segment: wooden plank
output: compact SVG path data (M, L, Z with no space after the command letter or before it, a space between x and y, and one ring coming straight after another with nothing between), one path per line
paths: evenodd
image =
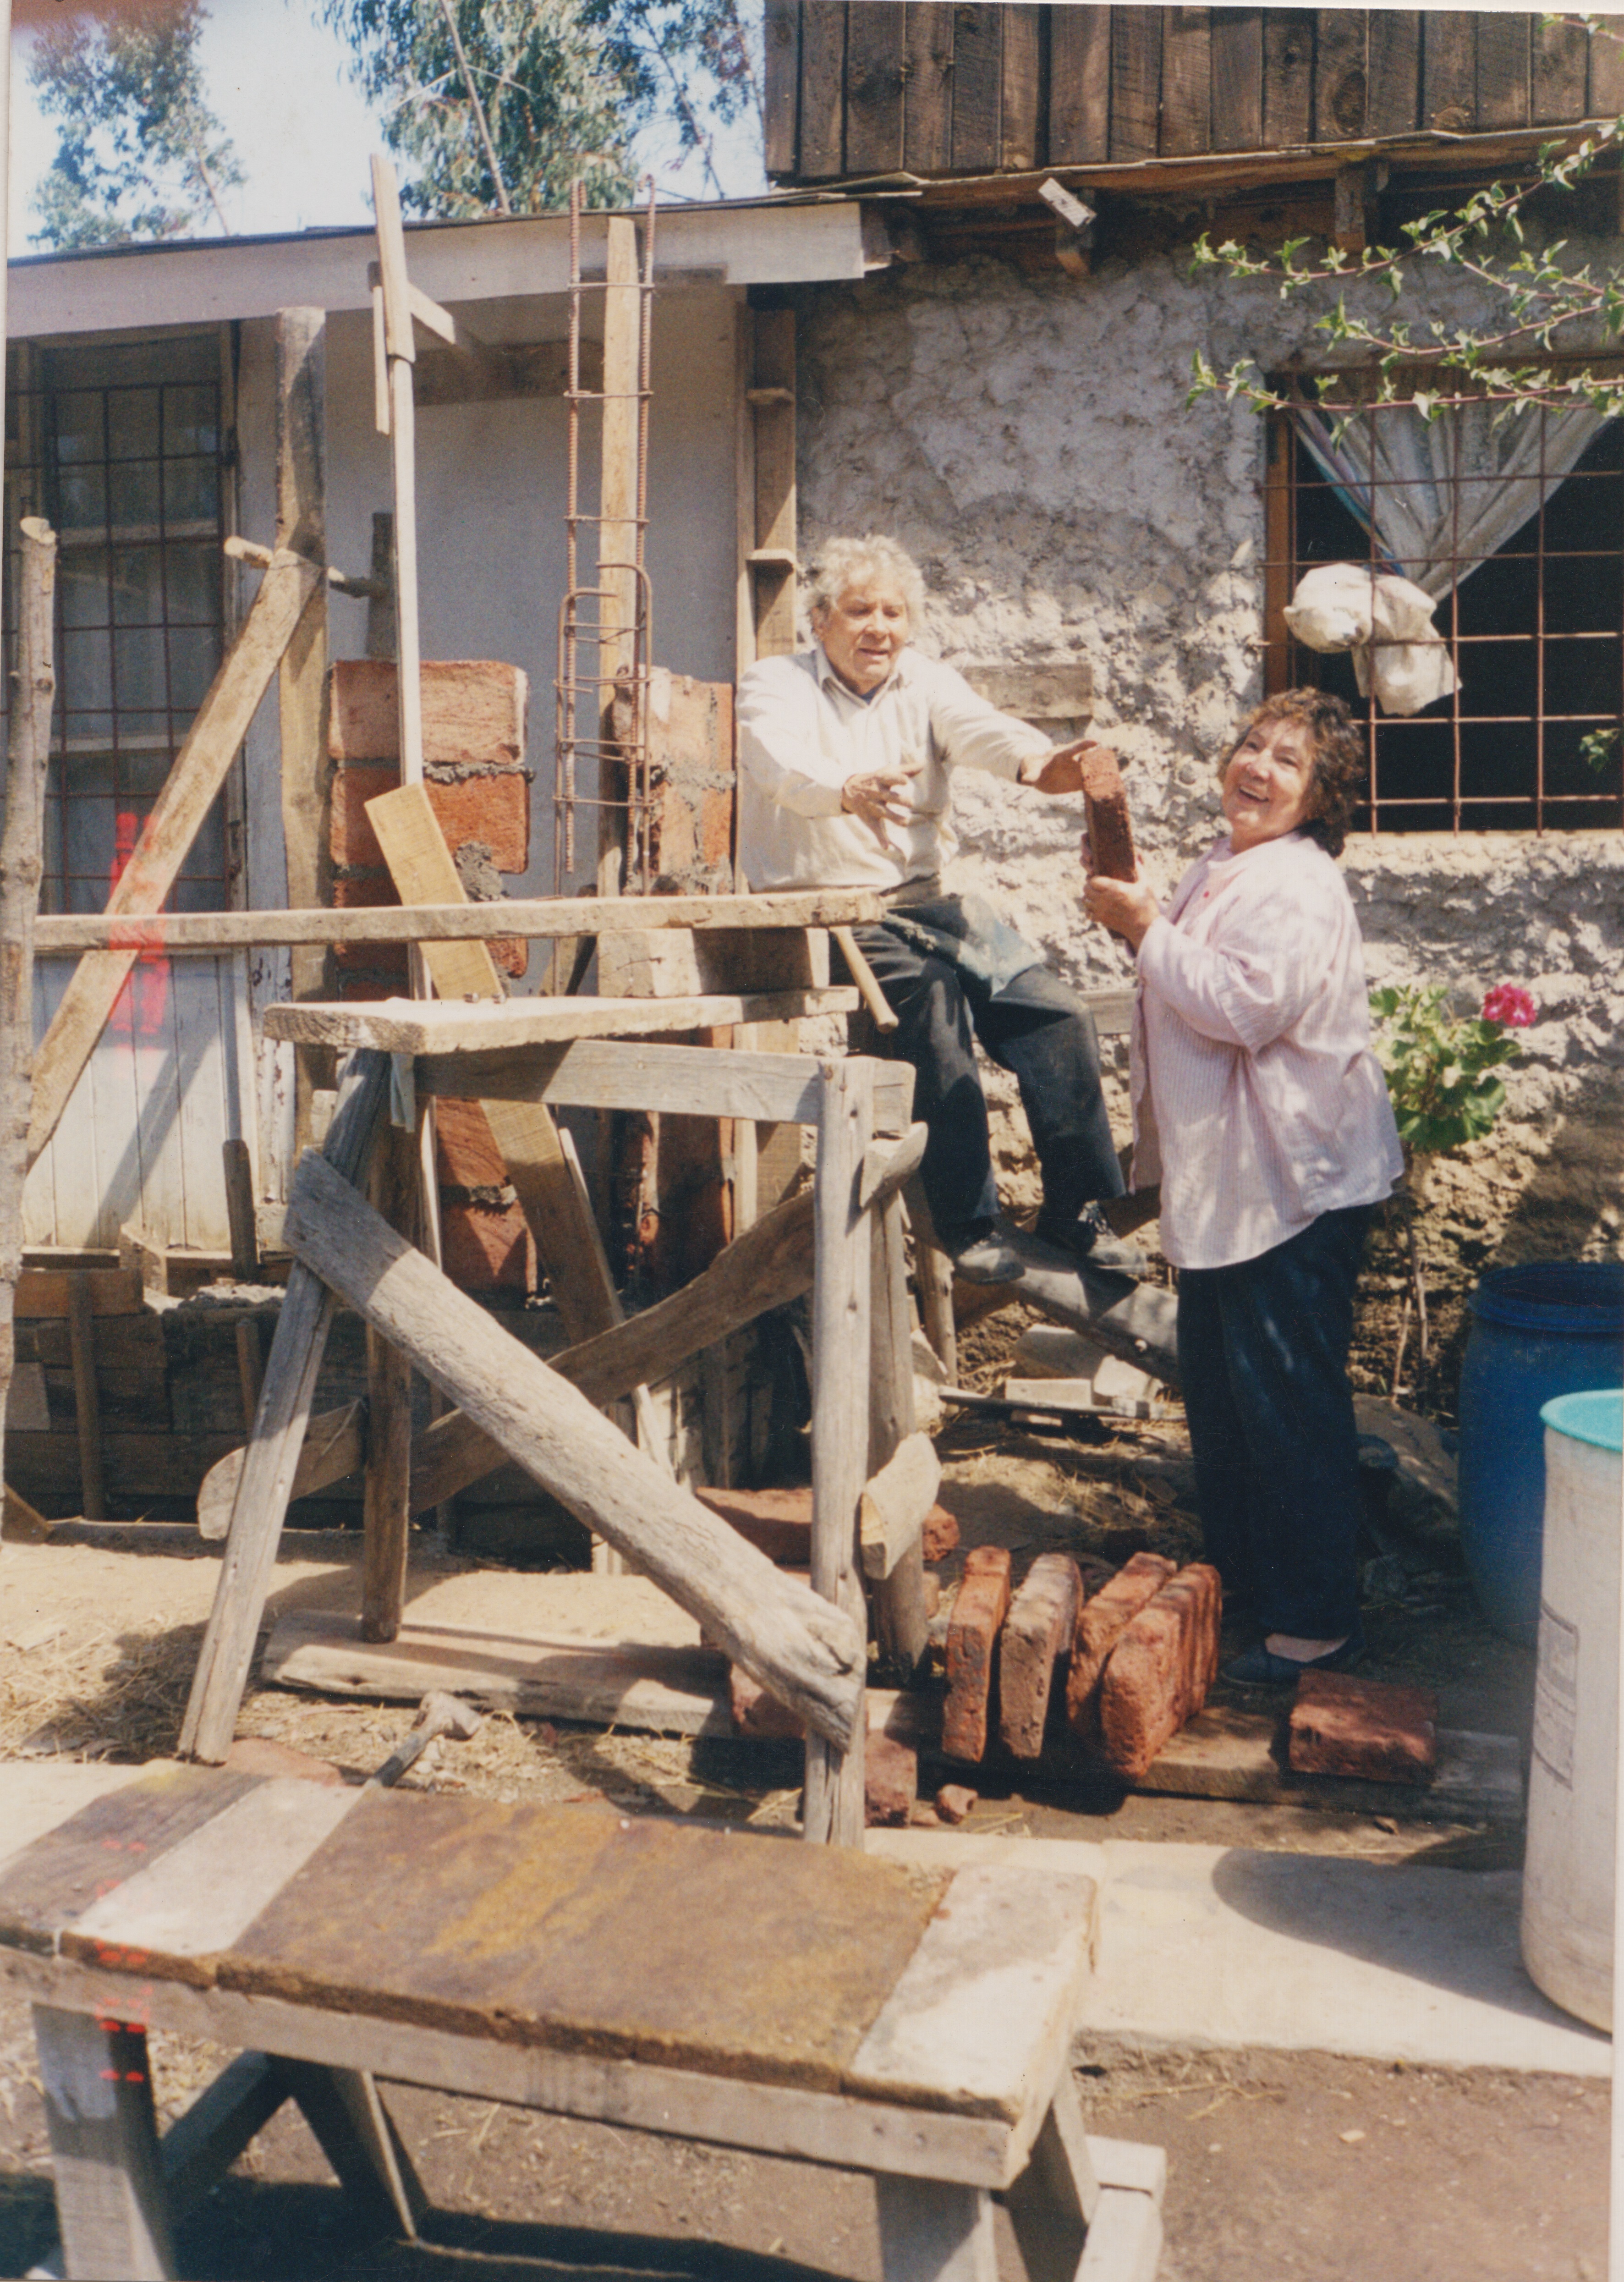
M1422 127L1468 133L1475 124L1476 85L1476 13L1460 10L1427 8L1422 12ZM1535 94L1538 90L1538 50L1535 47ZM1582 56L1583 35L1579 35L1579 46Z
M1368 101L1368 11L1349 9L1329 9L1316 11L1317 35L1313 73L1313 139L1320 144L1357 140L1365 134Z
M858 176L894 173L903 165L904 10L901 0L867 0L848 13L847 80L845 173Z
M935 1498L915 1510L920 1479L940 1481L940 1463L927 1436L916 1433L911 1313L908 1295L903 1207L899 1185L883 1204L870 1210L870 1386L868 1463L870 1478L859 1506L860 1558L866 1577L879 1570L875 1595L876 1630L881 1656L909 1675L919 1666L929 1647L929 1619L925 1599L922 1524Z
M1587 95L1588 37L1583 23L1566 19L1546 20L1535 18L1532 29L1531 117L1535 125L1566 123L1583 116ZM1430 58L1435 18L1430 12L1426 18L1426 41ZM1428 123L1436 123L1427 112Z
M875 2099L925 2099L930 2084L952 2082L959 2107L1009 2122L1032 2144L1044 2120L1090 1968L1089 1950L1096 1899L1093 1880L1071 1874L1021 1875L991 1864L963 1867L847 2070L848 2088Z
M1163 12L1159 8L1125 7L1111 9L1111 73L1110 156L1112 161L1137 162L1157 157L1162 65Z
M1146 2194L1160 2208L1164 2195L1167 2174L1166 2150L1158 2146L1087 2134L1086 2153L1102 2187Z
M1212 148L1212 69L1210 9L1204 6L1164 8L1163 12L1162 98L1158 148L1163 156L1179 156L1205 151Z
M1066 7L1049 11L1050 58L1048 163L1056 167L1103 163L1109 155L1111 24L1110 10L1104 7Z
M819 1082L816 1060L797 1054L588 1039L548 1045L497 1050L488 1053L426 1054L416 1060L415 1083L419 1094L459 1098L511 1098L623 1111L640 1109L769 1123L816 1123ZM913 1088L911 1067L882 1062L875 1071L875 1125L881 1133L900 1133L909 1125Z
M34 2027L51 2153L52 2169L67 2274L127 2278L128 2282L163 2282L177 2273L165 2198L145 2033L139 2029L39 2004L34 2009Z
M864 1634L866 1669L866 1615L858 1566L858 1507L867 1472L870 1282L870 1240L857 1194L861 1166L871 1137L872 1064L863 1059L824 1062L814 1191L815 1261L811 1360L814 1393L811 1440L813 1493L812 1579L813 1589ZM862 1729L854 1721L855 1733L847 1748L808 1729L801 1828L808 1843L859 1847L865 1820Z
M60 1936L61 1952L89 1963L210 1985L218 1959L233 1947L286 1882L306 1865L363 1797L358 1789L284 1776L267 1781L237 1796L223 1795L218 1812L166 1851L162 1858L96 1901Z
M1218 151L1255 151L1262 147L1264 62L1263 10L1254 7L1217 7L1210 11L1212 147Z
M951 0L908 0L905 20L904 164L908 171L919 175L942 174L950 167L955 8Z
M1311 140L1312 72L1316 12L1304 9L1265 10L1264 15L1264 51L1263 148L1272 151L1305 144Z
M417 2222L428 2208L428 2199L373 2076L367 2072L289 2061L282 2064L285 2082L364 2225L411 2240L417 2238Z
M863 1574L877 1580L889 1577L909 1548L919 1543L924 1520L936 1502L941 1479L940 1461L928 1435L910 1432L864 1486L860 1502L860 1541Z
M106 1508L90 1276L81 1271L71 1278L69 1319L75 1405L75 1423L80 1449L81 1514L88 1519L106 1518Z
M351 908L335 911L156 914L143 919L102 915L43 917L38 923L37 950L43 955L112 948L132 951L220 951L253 946L326 942L382 943L482 939L492 929L489 906L457 904ZM874 922L885 915L878 896L862 889L731 896L675 896L640 900L635 908L638 928L777 929ZM628 920L628 904L621 898L504 899L499 932L507 938L568 938L611 933Z
M801 0L800 23L799 147L796 174L800 180L812 181L839 176L843 171L844 97L847 10L845 0Z
M1264 564L1264 684L1266 695L1278 694L1292 685L1294 652L1285 613L1296 581L1295 539L1295 491L1291 471L1296 446L1295 431L1286 414L1271 415L1265 429L1264 491L1265 554Z
M1421 12L1415 9L1379 9L1369 12L1367 130L1373 136L1393 137L1413 134L1419 121Z
M1477 52L1476 120L1480 130L1525 127L1529 123L1531 92L1531 22L1527 15L1519 12L1484 12L1478 25Z
M120 1267L117 1269L81 1270L36 1268L23 1269L19 1278L15 1312L19 1317L57 1318L70 1316L76 1274L84 1274L93 1315L99 1318L140 1315L145 1308L144 1292L139 1267Z
M102 1442L104 1476L117 1485L120 1498L193 1498L211 1468L235 1448L240 1433L122 1432L104 1429ZM13 1432L7 1436L8 1462L15 1486L35 1502L77 1500L81 1486L81 1455L77 1437L73 1432Z
M321 907L332 902L329 769L325 734L325 693L328 661L328 588L324 576L313 587L278 669L282 814L289 908ZM294 551L325 570L325 312L319 307L298 307L277 313L275 345L277 511L275 545ZM296 998L327 997L329 960L321 946L299 946L290 959L291 995ZM299 1086L299 1144L308 1145L309 1089L307 1077Z
M369 1325L366 1333L367 1388L361 1595L362 1637L374 1641L392 1640L399 1627L405 1600L411 1517L412 1373L407 1359ZM412 1242L417 1239L421 1215L422 1151L419 1130L404 1130L391 1122L380 1129L369 1173L373 1204L387 1222Z
M360 1399L310 1419L289 1494L291 1503L352 1477L365 1465L367 1454L367 1402ZM222 1541L227 1535L245 1452L236 1449L211 1467L197 1492L197 1525L199 1535L209 1541Z
M1001 83L1002 6L973 4L956 7L952 82L952 164L955 173L987 173L999 167L1001 114Z
M754 407L754 553L794 563L798 543L798 500L796 478L795 312L789 308L757 311L754 319L754 375L755 386L785 392ZM792 568L753 561L754 645L758 657L791 654L796 647L795 584Z
M642 559L638 469L642 315L636 225L630 217L611 215L607 221L603 330L604 378L600 432L596 576L600 590L596 671L606 676L630 672L636 661L635 629L640 606L636 566ZM611 808L599 810L600 857L613 838L617 854L623 847L621 823ZM600 878L599 885L612 894L620 881ZM605 717L609 711L610 692L601 692Z
M1074 2282L1088 2226L1100 2203L1101 2185L1093 2162L1075 2082L1068 2066L1056 2079L1051 2106L1035 2141L1026 2169L1009 2190L1005 2201L1030 2282Z
M599 993L604 997L682 997L716 991L751 993L830 987L829 933L825 930L638 930L629 928L599 938Z
M1589 39L1589 89L1588 110L1589 116L1612 120L1624 113L1624 17L1612 14L1596 16Z
M628 1443L569 1384L541 1362L385 1225L321 1159L306 1156L296 1176L283 1229L290 1249L397 1346L519 1463L582 1520L636 1561L766 1686L824 1734L844 1743L860 1715L865 1647L856 1625L768 1563Z
M180 1737L181 1753L220 1762L228 1750L260 1622L285 1513L309 1421L314 1388L335 1308L331 1295L307 1269L291 1270L266 1371L252 1440L239 1479L228 1541ZM305 1161L323 1163L346 1192L366 1163L387 1099L388 1063L381 1054L360 1053L345 1070L322 1157Z
M885 2282L999 2282L993 2200L984 2189L961 2184L876 2175L877 2217Z
M1160 2212L1151 2197L1112 2187L1102 2192L1074 2282L1155 2282L1161 2259L1163 2228Z
M1020 0L1000 10L1002 36L1000 167L1006 171L1031 171L1040 165L1045 124L1043 103L1042 27L1044 14L1054 12Z
M403 784L421 782L423 770L416 516L414 364L416 350L397 179L391 161L375 152L370 161L382 301L382 333L383 372L378 375L387 404L393 494L394 578L399 765Z
M765 171L771 179L793 176L797 169L796 139L800 68L800 0L765 0L763 24L763 58L765 85L763 113Z
M300 557L277 555L266 574L243 626L203 700L165 783L146 819L136 848L109 896L108 913L121 916L157 912L167 897L205 819L217 795L320 575ZM58 1008L35 1057L28 1151L29 1164L35 1162L52 1134L135 961L134 951L110 950L86 954Z
M588 998L517 1000L476 1006L394 1000L305 1006L277 1005L264 1010L265 1036L345 1051L373 1044L386 1053L445 1053L514 1044L544 1044L579 1037L627 1037L680 1033L762 1021L793 1021L855 1011L860 998L855 989L839 987L827 990L660 1000Z

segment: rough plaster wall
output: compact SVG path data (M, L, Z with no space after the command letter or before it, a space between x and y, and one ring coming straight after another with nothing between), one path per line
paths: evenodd
M808 290L799 298L799 479L803 554L834 531L891 530L921 561L932 602L924 646L959 664L1088 660L1097 689L1094 728L1121 751L1146 874L1164 892L1212 836L1218 812L1214 761L1229 726L1261 692L1264 427L1252 412L1210 399L1185 409L1192 359L1198 347L1221 369L1248 353L1267 366L1314 337L1269 285L1190 281L1183 257L1107 266L1087 283L1032 278L1000 262L901 269L856 286ZM1617 1248L1618 1109L1623 1102L1624 855L1616 834L1364 839L1350 848L1347 871L1365 931L1372 981L1446 979L1467 1012L1496 981L1523 982L1542 1010L1511 1083L1512 1114L1452 1177L1475 1186L1503 1256ZM1076 986L1094 989L1131 976L1126 951L1080 918L1078 802L1055 802L967 773L958 780L959 881L991 895ZM1020 1203L1037 1194L1024 1130L1005 1114L995 1121L1006 1193ZM1466 314L1464 287L1427 279L1411 295L1411 320ZM1125 1043L1107 1048L1117 1136L1126 1137ZM1013 1087L989 1070L989 1095L1007 1111Z

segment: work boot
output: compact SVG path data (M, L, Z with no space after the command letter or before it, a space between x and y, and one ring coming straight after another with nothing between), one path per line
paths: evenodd
M992 1285L1018 1283L1024 1275L1026 1264L1013 1240L1013 1233L1000 1221L978 1221L947 1236L939 1230L938 1238L953 1264L955 1275L967 1283Z
M1034 1233L1040 1243L1065 1255L1071 1265L1134 1278L1144 1275L1148 1262L1141 1248L1113 1234L1097 1204L1090 1204L1076 1220L1067 1220L1046 1210L1040 1215Z

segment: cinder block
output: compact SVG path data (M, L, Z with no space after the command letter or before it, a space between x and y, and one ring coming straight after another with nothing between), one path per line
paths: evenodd
M1173 1562L1144 1550L1135 1552L1122 1569L1079 1607L1066 1688L1067 1719L1074 1733L1085 1743L1093 1743L1098 1737L1098 1688L1106 1661L1126 1626L1176 1571Z
M916 1752L881 1732L870 1732L866 1739L864 1758L865 1822L868 1827L907 1825L917 1795L917 1760Z
M428 661L421 667L424 765L517 766L525 757L528 679L521 669L501 661ZM329 679L329 756L339 764L399 761L397 669L394 661L363 659L336 662Z
M467 1292L509 1287L530 1294L537 1288L534 1241L522 1211L516 1203L503 1209L460 1204L447 1205L441 1213L444 1271L453 1283Z
M947 1756L978 1764L985 1755L994 1671L995 1643L1010 1601L1010 1555L1006 1548L985 1546L971 1549L949 1622L946 1654L947 1692L943 1709L942 1749Z
M1095 872L1116 880L1131 881L1136 877L1136 863L1128 808L1117 755L1107 746L1093 746L1084 754L1081 764L1086 822Z
M1000 1731L1005 1748L1018 1758L1035 1759L1040 1757L1057 1660L1070 1655L1081 1591L1079 1566L1070 1556L1057 1552L1038 1556L1013 1599L1001 1634L999 1663Z
M1299 1680L1289 1719L1288 1763L1294 1771L1407 1784L1427 1784L1435 1773L1438 1704L1433 1690L1410 1684L1378 1682L1333 1673L1304 1673Z
M1193 1564L1178 1572L1132 1620L1110 1654L1099 1690L1100 1750L1106 1765L1127 1781L1141 1777L1168 1739L1201 1709L1216 1671L1222 1592L1217 1572L1206 1564Z

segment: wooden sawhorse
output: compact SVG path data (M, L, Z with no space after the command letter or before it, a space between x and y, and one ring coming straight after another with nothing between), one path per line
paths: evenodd
M1067 2061L1089 1963L1092 1882L991 1866L927 1873L858 1853L581 1807L546 1808L170 1767L152 1770L49 1832L0 1868L0 1976L33 1999L67 2276L135 2282L174 2275L171 2201L200 2197L290 2092L307 2112L342 2177L410 2233L421 2194L377 2087L389 2079L873 2174L886 2282L997 2282L992 2206L1007 2203L1031 2282L1152 2282L1159 2255L1162 2151L1087 2138ZM144 2038L153 2027L206 2038L243 2053L160 2144L155 2130Z

